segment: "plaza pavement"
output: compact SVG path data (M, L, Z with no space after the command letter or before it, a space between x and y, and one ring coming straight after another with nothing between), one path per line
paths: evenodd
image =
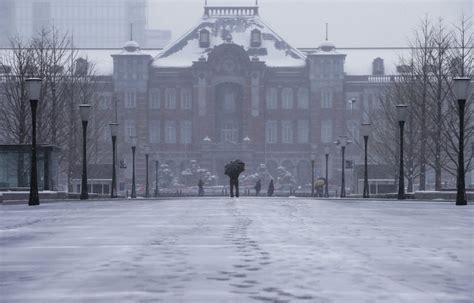
M410 201L317 200L293 198L245 198L236 199L224 198L196 198L164 200L84 201L43 204L36 208L23 205L3 205L0 210L0 302L458 302L474 302L474 206L456 207L453 203Z

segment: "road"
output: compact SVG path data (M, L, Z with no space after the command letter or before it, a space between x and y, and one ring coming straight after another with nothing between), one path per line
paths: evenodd
M324 201L284 198L201 198L180 200L88 201L43 204L38 207L18 205L2 206L0 210L0 271L0 302L474 302L474 206L456 207L452 203L338 200Z

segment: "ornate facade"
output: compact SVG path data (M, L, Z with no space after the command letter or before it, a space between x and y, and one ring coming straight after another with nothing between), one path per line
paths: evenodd
M189 32L154 56L142 51L136 42L128 41L121 52L113 55L113 92L107 92L109 86L105 85L98 106L99 110L111 109L116 103L118 120L123 130L119 137L119 158L131 163L130 136L137 136L139 141L137 171L138 180L144 183L145 166L142 146L149 146L152 154L179 174L192 158L218 176L221 184L228 182L223 173L224 164L233 159L239 158L246 162L249 172L255 169L264 162L271 174L282 165L294 175L299 186L309 184L311 179L311 156L316 158L316 176L324 176L324 147L331 147L330 176L338 177L340 155L333 143L340 135L349 135L358 140L358 126L369 108L362 109L362 100L357 104L350 100L359 100L365 95L375 93L385 80L375 81L371 86L366 75L364 80L347 76L344 68L346 55L338 52L334 45L326 41L314 49L299 50L291 46L259 18L259 7L205 7L201 22ZM131 178L131 164L122 172L122 180ZM383 59L377 58L377 74L383 74ZM351 159L358 158L359 146L349 153ZM113 110L108 112L111 120Z

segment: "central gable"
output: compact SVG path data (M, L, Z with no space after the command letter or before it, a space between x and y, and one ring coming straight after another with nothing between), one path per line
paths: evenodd
M291 46L259 18L258 7L205 7L205 12L199 23L193 29L173 43L169 44L153 61L153 67L191 67L194 61L208 61L210 54L218 47L224 44L234 44L242 48L249 60L258 60L270 67L304 67L306 63L306 55Z

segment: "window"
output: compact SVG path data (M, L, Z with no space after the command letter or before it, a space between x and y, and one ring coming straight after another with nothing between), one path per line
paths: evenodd
M136 136L136 125L134 120L126 120L125 123L125 141L128 142L130 141L130 137L135 136Z
M149 122L149 143L155 143L155 144L160 142L160 125L159 121L154 120Z
M309 107L309 91L307 88L301 87L298 90L298 108L303 109L308 109Z
M321 107L324 108L332 108L332 92L328 90L322 90L321 93Z
M159 109L160 107L161 98L160 93L161 93L160 90L156 89L150 91L149 100L149 108L152 109Z
M165 108L168 109L176 109L176 89L172 88L167 88L165 91Z
M200 31L199 38L199 46L202 48L208 48L210 45L210 33L208 30L204 29Z
M292 121L282 121L282 143L288 144L293 143L293 128Z
M102 110L106 110L111 108L111 102L112 98L111 95L107 94L103 94L99 95L99 109Z
M136 108L136 92L125 92L125 100L124 104L125 108L129 108L128 109L132 108Z
M277 109L278 105L278 92L276 88L269 88L267 91L266 97L267 109Z
M165 124L165 143L170 144L175 144L176 142L176 123L173 121L166 121Z
M293 107L293 90L290 88L284 88L282 92L282 108L285 109L292 109Z
M192 109L192 94L190 89L183 89L181 92L181 109L185 110L189 110Z
M298 134L298 143L302 144L310 142L309 141L309 121L307 120L298 120L297 124Z
M332 135L332 121L330 120L326 120L322 122L321 133L322 142L325 143L331 143L332 141L333 136Z
M184 121L182 122L181 123L181 129L180 138L181 144L191 144L192 142L192 122L190 121Z
M266 122L266 142L270 144L274 144L277 143L277 121L271 120Z
M100 141L103 142L111 142L111 136L110 129L108 125L101 125L99 129L99 133Z
M256 29L253 29L251 33L251 47L260 47L261 45L261 34L260 30Z
M236 110L236 96L233 91L227 91L224 93L223 108L224 113L229 114L234 113Z
M348 120L346 123L347 128L351 136L352 141L353 140L357 140L359 137L359 122L358 124L356 120Z
M222 138L223 142L237 143L238 141L238 124L232 121L226 121L228 122L224 122L222 132Z

